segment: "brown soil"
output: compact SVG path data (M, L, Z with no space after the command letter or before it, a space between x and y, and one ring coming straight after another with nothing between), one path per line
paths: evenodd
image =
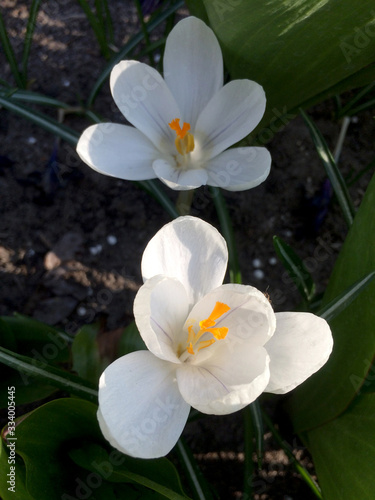
M36 126L1 108L0 113L0 277L0 315L8 315L16 311L74 332L81 326L102 318L107 332L125 326L132 320L132 306L135 293L141 284L140 263L142 252L149 240L170 218L157 203L133 183L102 176L93 171L80 161L72 147ZM275 257L272 241L273 235L281 236L300 254L316 280L320 292L324 289L346 233L345 223L336 202L331 203L321 225L317 228L317 217L324 212L327 199L322 191L326 177L307 130L300 118L296 118L267 144L273 156L273 167L268 180L256 189L241 193L225 193L235 232L244 283L251 284L268 293L276 310L290 310L298 305L299 295ZM29 66L30 88L76 106L88 95L105 62L85 15L74 0L43 2L37 21ZM224 499L241 497L243 466L242 421L239 415L225 418L208 417L188 425L186 435L202 468ZM267 434L267 450L264 470L256 474L254 485L258 499L308 499L310 494L282 453ZM363 113L350 125L340 160L342 171L347 176L360 171L371 161L375 128L371 113ZM28 1L2 0L2 11L15 52L20 58L27 19ZM113 1L111 10L115 25L115 46L121 46L139 29L134 9L120 1ZM332 102L326 102L313 109L313 116L331 148L335 146L341 126L333 120ZM219 227L213 204L208 190L202 187L195 196L191 212ZM106 83L96 102L96 110L107 118L119 123L122 119L112 100ZM370 176L365 174L350 190L357 207L360 203ZM68 115L63 122L81 132L90 122L76 115ZM4 55L0 53L1 79L14 83ZM305 451L296 449L296 453L308 460ZM174 201L177 195L164 188ZM52 110L45 110L52 116L56 116Z

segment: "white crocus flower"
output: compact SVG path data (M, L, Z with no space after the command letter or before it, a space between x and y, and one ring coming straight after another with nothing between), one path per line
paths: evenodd
M235 191L253 188L265 180L269 173L271 161L269 152L263 146L226 149L246 137L258 124L264 113L266 101L262 87L256 83L247 79L233 81L223 86L223 61L220 47L212 30L196 17L189 17L179 22L167 38L164 56L164 78L152 67L136 61L122 61L113 68L110 80L111 91L115 102L124 116L134 127L111 123L94 125L85 130L78 143L77 151L82 160L95 170L104 174L128 180L141 180L158 178L173 189L180 190L192 189L206 184Z
M225 241L215 228L199 219L188 216L178 218L161 229L149 243L143 255L142 272L145 282L137 294L134 305L134 313L137 326L148 350L130 353L116 360L102 374L99 384L99 405L98 418L103 434L115 448L129 455L144 458L152 458L166 455L176 443L184 427L191 406L204 413L222 415L237 411L254 401L263 391L280 394L290 391L319 369L327 361L332 349L332 335L326 321L310 313L275 313L266 297L254 287L235 284L222 284L226 270L228 255Z

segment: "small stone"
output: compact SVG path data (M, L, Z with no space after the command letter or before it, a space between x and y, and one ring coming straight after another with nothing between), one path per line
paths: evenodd
M272 257L268 259L270 260L268 261L270 265L276 265L277 263L277 259L276 257Z
M98 244L97 245L90 247L89 250L92 256L93 255L98 255L102 250L102 245Z
M258 269L254 270L253 274L255 278L260 280L264 278L264 273L261 269Z
M108 244L112 246L117 244L117 237L113 235L109 235L108 237L107 235L107 240Z
M31 136L30 137L29 136L27 140L28 144L34 145L32 144L34 144L38 141L37 140L35 137Z
M86 315L87 311L87 309L85 307L81 306L77 309L77 314L82 317Z
M261 260L257 258L256 258L252 260L253 267L257 268L261 268L263 265Z

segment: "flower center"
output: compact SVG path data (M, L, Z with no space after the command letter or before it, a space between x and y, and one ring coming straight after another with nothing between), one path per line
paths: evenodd
M189 326L188 329L187 352L193 355L195 354L194 349L200 350L213 344L216 340L220 340L225 338L228 332L228 327L215 327L217 319L230 310L229 306L220 302L216 302L215 307L208 318L199 322L200 331L196 334L193 329L193 325ZM207 333L211 333L214 338L206 340L200 340L202 336Z
M182 128L181 128L179 123L181 119L177 118L170 123L169 122L169 127L176 132L175 146L179 154L185 155L193 151L195 146L194 141L194 135L188 132L191 128L189 123L184 122Z

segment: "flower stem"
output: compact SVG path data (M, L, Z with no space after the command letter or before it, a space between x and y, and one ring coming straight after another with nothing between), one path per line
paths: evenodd
M233 283L241 284L242 280L238 257L231 218L229 215L225 200L220 189L219 188L210 186L210 189L220 223L223 235L228 245L229 259L230 282Z
M178 197L176 204L176 209L180 216L181 215L188 215L190 212L191 206L193 199L195 190L193 188L192 190L188 190L180 191Z

